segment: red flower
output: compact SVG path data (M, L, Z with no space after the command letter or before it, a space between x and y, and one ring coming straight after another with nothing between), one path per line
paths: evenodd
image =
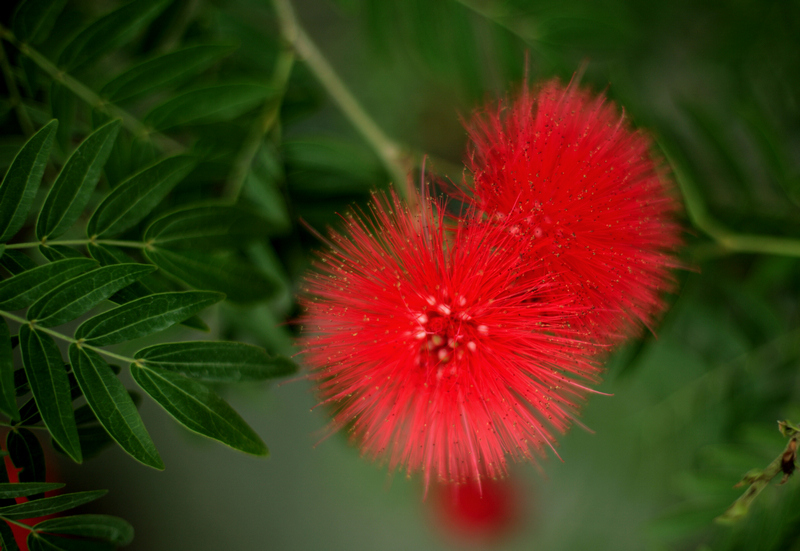
M675 217L680 208L659 165L649 153L651 142L646 135L633 131L611 102L571 85L566 87L552 80L535 93L526 88L511 102L500 103L496 110L479 113L467 127L474 145L467 160L475 179L468 191L472 201L484 213L536 243L535 255L541 259L539 276L549 276L575 297L582 313L575 323L601 344L612 344L644 325L650 326L664 307L662 292L673 287L669 269L677 264L672 254L681 241Z
M447 529L452 535L472 543L481 543L488 545L510 534L522 519L522 502L520 489L506 480L485 480L480 484L473 482L456 485L441 485L436 493L437 512L443 528Z
M433 473L440 479L457 482L504 475L507 455L530 458L555 442L551 430L565 431L586 389L578 380L594 380L598 368L586 361L584 345L576 340L564 321L577 315L568 295L543 279L528 277L525 289L514 283L529 270L519 255L530 247L501 226L455 222L455 226L445 230L444 205L423 199L418 213L412 213L396 198L376 197L369 216L347 216L347 235L332 232L332 245L317 264L318 271L307 277L305 326L308 331L301 344L323 404L334 406L333 429L348 426L367 456L388 458L391 469L402 465L410 472L423 469L426 485Z

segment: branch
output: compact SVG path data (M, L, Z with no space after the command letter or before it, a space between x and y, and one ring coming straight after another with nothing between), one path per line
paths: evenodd
M800 435L800 429L788 421L779 421L779 429L784 436L791 437L784 451L777 457L763 470L753 470L747 473L743 479L734 487L739 487L749 483L748 489L721 515L714 520L722 524L732 524L742 519L747 513L754 500L761 492L778 474L783 473L783 478L780 484L785 483L790 475L794 472L796 465L798 442Z
M318 80L356 129L374 150L392 179L398 192L407 200L412 200L413 195L408 188L407 174L413 165L410 157L401 146L389 138L362 107L298 22L289 0L272 0L279 20L283 37L312 71Z
M28 44L19 42L11 31L0 25L0 36L18 48L21 53L29 58L52 78L66 87L90 106L106 112L114 118L122 118L123 125L136 136L146 139L150 139L162 149L168 151L181 151L185 149L183 145L172 139L149 128L129 112L105 100L84 84L60 69L42 54Z

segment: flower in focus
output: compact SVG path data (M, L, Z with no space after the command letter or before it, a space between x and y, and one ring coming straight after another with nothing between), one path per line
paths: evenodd
M679 227L675 220L679 206L658 163L650 155L651 142L644 134L633 131L611 102L571 85L566 87L553 80L534 92L525 87L513 102L502 103L494 110L478 113L467 126L473 145L467 160L475 180L466 190L473 203L490 220L497 221L536 245L534 254L540 261L540 277L549 276L573 296L581 307L575 325L600 345L613 345L645 325L649 327L663 310L662 292L673 287L669 269L677 265L673 253L680 242Z
M590 382L595 381L598 368L586 359L589 355L566 322L579 314L569 295L545 278L536 278L522 255L531 245L515 238L503 225L476 224L457 219L447 227L443 204L423 199L415 213L408 210L397 197L376 196L368 214L346 216L347 234L332 232L330 249L321 254L315 270L306 280L303 350L322 403L334 408L333 429L348 427L366 455L387 459L391 468L404 466L409 473L423 469L426 487L432 475L452 483L504 475L507 457L532 458L554 444L553 431L563 432L570 424ZM514 283L524 276L525 287Z

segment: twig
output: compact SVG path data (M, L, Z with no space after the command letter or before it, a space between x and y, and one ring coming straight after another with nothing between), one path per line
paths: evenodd
M283 37L308 66L348 119L376 153L392 179L398 192L408 201L413 200L414 194L409 193L407 174L412 165L410 157L398 144L389 138L362 107L298 22L289 0L272 0L279 19Z

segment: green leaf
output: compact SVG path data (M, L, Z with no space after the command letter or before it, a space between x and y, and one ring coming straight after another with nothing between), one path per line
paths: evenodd
M129 263L132 259L116 248L112 247L94 245L90 243L88 247L89 253L103 265L112 265L120 263ZM137 281L119 291L108 299L118 304L124 304L142 297L150 295L155 293L150 286L141 281ZM195 315L181 322L182 325L203 331L208 332L209 328L199 317Z
M71 137L75 119L78 99L76 95L64 85L58 81L54 80L51 84L50 89L50 100L51 114L53 118L58 120L59 124L56 135L56 139L62 151L66 153L71 146Z
M74 539L48 534L41 534L31 531L28 535L26 542L30 551L113 551L117 548L112 544L104 542L81 539Z
M10 333L5 318L0 319L0 411L9 417L13 420L19 421L20 415L16 401L13 358Z
M41 42L46 38L53 27L67 0L27 0L20 4L15 13L12 24L12 29L19 42L35 44Z
M74 224L82 213L99 179L102 168L107 159L122 122L117 119L106 124L92 133L77 147L66 162L45 200L37 222L36 235L39 240L57 238Z
M49 261L53 262L67 258L84 258L84 255L79 251L71 247L62 245L39 245L39 250Z
M104 428L98 424L91 425L78 427L78 431L79 439L84 460L90 459L98 455L107 448L116 443ZM52 442L54 450L62 454L67 455L65 451L59 446L57 442Z
M16 156L0 184L0 242L4 243L16 234L25 222L30 208L38 189L49 157L58 122L53 120L42 128L28 140Z
M133 226L145 218L192 169L196 161L190 156L177 156L163 160L131 177L119 185L103 200L90 219L86 230L87 236L105 238L116 236Z
M80 463L82 458L74 416L69 382L58 347L50 336L31 329L30 325L26 324L20 327L20 347L23 363L36 404L45 424L54 438L74 461Z
M154 247L176 249L217 249L240 248L250 242L263 238L268 235L270 228L266 220L253 211L235 206L208 205L183 208L165 215L153 222L145 231L144 240Z
M146 274L155 270L154 266L143 264L119 264L111 266L101 267L70 280L53 289L42 297L30 307L27 313L27 320L35 321L37 325L47 327L59 325L75 319L84 314L122 288L137 280Z
M108 490L98 490L94 491L79 492L50 497L28 502L4 507L0 507L0 516L13 520L20 520L53 514L68 510L93 501L105 495Z
M232 119L250 110L261 103L269 97L275 94L275 90L267 86L258 84L223 84L185 92L157 106L146 115L144 121L155 129L161 131L182 125L190 124L199 124Z
M98 420L119 445L134 458L146 465L161 470L165 467L152 440L146 430L133 401L122 384L105 361L94 351L72 344L69 349L69 357L78 382L88 403L96 415Z
M165 249L144 250L147 258L166 274L195 288L213 290L225 293L228 299L235 302L246 303L265 300L273 296L279 288L278 283L270 279L250 264L242 261L236 255L229 253L212 253L201 251L173 251Z
M46 464L42 446L35 434L30 430L23 428L11 430L7 436L6 445L11 461L16 468L21 469L18 476L20 482L29 483L43 483L46 479ZM33 499L43 498L45 489L40 492L31 492L35 494L41 494L31 498Z
M55 286L97 265L97 261L87 258L74 258L61 260L33 268L0 282L0 309L9 310L18 310L29 306Z
M0 265L7 269L11 274L16 275L26 271L37 267L37 264L29 257L20 251L8 248L0 259Z
M279 356L271 359L263 348L242 343L219 341L192 341L190 342L159 344L139 350L134 357L143 361L145 366L158 368L183 374L196 379L214 382L233 382L261 380L288 375L296 370L296 366L290 359Z
M3 551L19 551L19 548L17 544L12 530L9 524L1 520L0 521L0 545Z
M30 496L36 494L59 489L64 487L64 483L30 482L21 482L17 483L0 483L0 498L12 498Z
M117 103L139 98L162 88L170 84L175 84L195 76L218 60L232 52L237 47L229 45L202 44L171 52L141 63L132 67L112 80L102 88L100 95L107 98L111 101Z
M224 295L214 292L194 291L153 294L130 302L86 320L77 330L75 334L76 339L84 339L88 345L105 346L145 336L162 330L189 317L210 305L224 299Z
M207 387L182 375L151 367L142 367L132 364L131 369L132 376L139 386L181 424L190 430L218 441L240 451L256 455L267 455L267 448L261 439L227 403Z
M83 68L127 42L165 7L169 0L135 0L124 5L120 8L100 18L81 31L64 49L59 57L58 62L59 67L65 70L72 71Z
M81 536L105 541L118 545L128 545L133 540L134 534L133 528L129 523L122 519L114 516L93 514L83 514L44 520L33 527L36 531L41 532Z

